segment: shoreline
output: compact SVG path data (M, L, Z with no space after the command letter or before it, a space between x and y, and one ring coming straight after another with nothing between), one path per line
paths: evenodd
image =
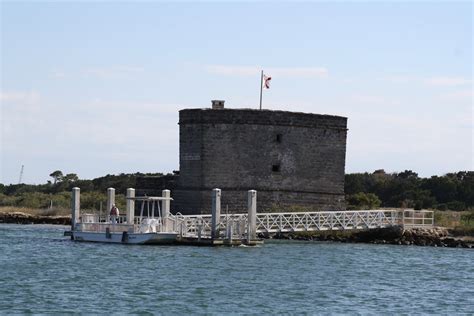
M310 241L328 241L346 243L361 243L380 244L428 246L437 247L464 248L474 249L474 237L470 236L455 236L451 234L449 229L443 227L423 228L406 228L393 226L392 227L357 231L330 231L283 233L267 234L260 234L259 237L266 239L280 239Z
M0 223L5 224L21 224L25 225L36 224L42 224L63 225L71 225L71 216L56 216L36 215L32 215L27 213L19 212L6 212L4 213L0 213Z
M401 227L391 227L370 230L350 231L326 231L304 232L295 232L264 234L260 233L258 237L264 239L279 239L309 241L326 241L348 243L360 243L381 244L404 245L429 246L437 247L466 248L474 249L474 237L470 236L456 236L450 233L450 229L441 227L425 228L411 228L405 229ZM20 224L25 225L40 224L63 225L71 225L71 216L56 216L36 215L20 212L6 212L0 214L0 224Z

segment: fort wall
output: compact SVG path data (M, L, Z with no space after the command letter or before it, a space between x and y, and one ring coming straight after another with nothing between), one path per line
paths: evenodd
M211 189L216 188L222 189L222 200L223 212L227 204L229 212L237 212L246 208L246 192L251 189L258 190L258 212L278 206L299 206L306 209L332 210L344 208L344 175L347 129L347 118L336 116L265 110L239 109L211 109L188 109L180 111L180 173L176 187L171 194L175 200L171 207L183 213L210 213Z

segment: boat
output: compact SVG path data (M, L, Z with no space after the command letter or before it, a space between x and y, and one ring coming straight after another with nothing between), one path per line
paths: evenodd
M72 240L76 241L110 243L131 244L171 244L176 242L178 238L178 232L168 227L168 221L169 214L161 214L160 202L173 200L169 197L127 197L127 200L140 202L140 217L130 216L128 220L126 216L108 216L102 217L96 214L82 214L79 219L73 226L73 228L69 234Z

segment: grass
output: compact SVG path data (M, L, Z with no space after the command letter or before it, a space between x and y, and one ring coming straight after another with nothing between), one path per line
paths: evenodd
M438 211L436 210L434 214L434 220L436 225L448 228L453 228L461 225L461 222L462 212L450 211Z
M451 233L456 236L474 236L474 219L470 218L470 215L472 218L472 211L457 212L455 211L435 211L435 225L448 228Z

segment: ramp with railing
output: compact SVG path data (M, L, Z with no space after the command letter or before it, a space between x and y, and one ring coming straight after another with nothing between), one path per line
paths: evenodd
M309 231L350 230L357 230L381 228L398 225L402 225L402 212L395 210L366 210L362 211L313 212L266 213L256 213L256 233L296 232ZM211 236L213 228L212 225L212 215L172 215L173 228L180 232L184 236ZM235 238L246 235L248 227L248 214L231 214L227 215L220 215L216 229L218 236L227 236L231 235Z

